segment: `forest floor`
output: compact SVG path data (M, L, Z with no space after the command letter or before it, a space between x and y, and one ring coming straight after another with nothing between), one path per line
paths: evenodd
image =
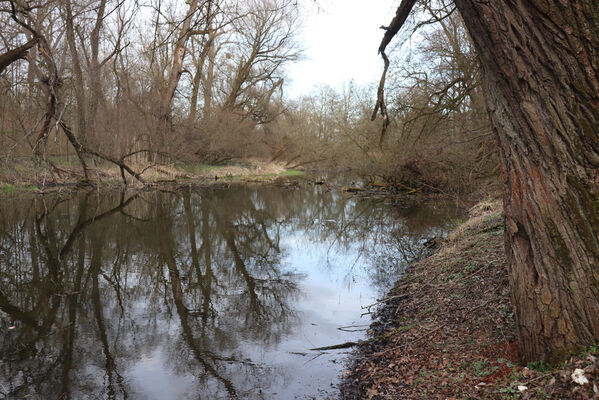
M542 362L530 363L524 367L519 354L511 302L503 240L504 225L500 203L488 201L477 205L470 212L470 219L459 227L443 242L438 251L427 259L413 265L381 303L369 332L371 339L363 342L356 351L341 384L341 399L365 399L372 400L395 399L599 399L599 352L596 345L558 366L549 366Z
M270 182L285 177L300 176L306 172L287 168L282 164L252 160L229 165L209 165L198 163L173 163L169 164L137 163L130 163L129 166L140 175L143 182L126 173L127 186L136 187L193 184L204 185L241 182ZM55 158L48 163L37 164L30 160L13 161L9 166L0 165L0 193L27 192L51 192L86 186L91 186L106 189L124 186L120 169L112 164L88 162L88 178L86 179L77 161L73 159Z

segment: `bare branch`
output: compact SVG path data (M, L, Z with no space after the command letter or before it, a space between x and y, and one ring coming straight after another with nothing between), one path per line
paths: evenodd
M379 110L383 118L383 123L379 143L379 147L382 148L387 128L389 124L389 119L385 102L384 91L386 76L389 66L389 60L385 52L387 46L399 31L405 22L416 2L416 0L402 0L402 2L398 8L395 16L388 27L382 27L386 31L379 47L379 51L384 62L384 68L379 85L377 93L377 100L371 120L374 120Z
M4 69L14 62L20 59L24 59L26 57L27 51L37 43L39 39L38 37L34 37L23 45L8 51L3 54L0 54L0 73L2 73Z

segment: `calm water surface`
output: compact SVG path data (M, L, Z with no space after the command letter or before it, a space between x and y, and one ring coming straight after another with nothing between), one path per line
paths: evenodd
M315 187L296 189L263 186L181 192L152 192L133 195L117 193L89 193L63 197L44 197L2 200L0 204L0 398L83 399L299 399L334 396L334 386L342 373L346 355L342 350L322 354L308 349L364 338L364 327L371 321L360 307L373 303L401 273L407 262L420 256L425 238L444 234L460 213L452 206L398 207L373 199L361 199Z

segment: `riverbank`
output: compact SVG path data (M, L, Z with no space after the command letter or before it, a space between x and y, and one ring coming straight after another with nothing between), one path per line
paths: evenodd
M94 160L87 160L87 178L76 158L52 157L43 162L27 158L13 160L9 163L0 161L0 195L18 193L39 193L72 192L80 189L91 188L95 190L144 189L164 189L175 190L180 187L211 187L232 184L248 184L274 183L286 186L295 185L302 181L324 186L328 189L336 189L358 197L372 197L388 199L405 199L407 194L411 199L419 198L422 202L433 198L459 198L459 194L447 194L441 190L424 185L412 188L397 182L387 182L382 177L372 176L361 176L349 170L310 170L287 168L286 164L255 159L247 159L224 165L212 165L190 162L177 162L165 164L142 162L126 164L132 173L126 171L111 163ZM479 195L470 192L471 197L480 197L480 193L497 192L493 184L477 186Z
M364 399L374 400L393 399L563 399L569 398L599 399L599 366L597 362L598 352L596 346L562 365L551 368L540 361L523 366L518 351L515 322L513 318L503 238L503 220L500 202L481 202L470 211L470 218L449 236L434 255L412 266L383 301L369 332L372 338L358 349L341 386L341 396L343 400ZM586 380L577 382L573 375L577 370Z
M305 175L304 171L286 168L283 164L251 160L229 165L209 165L198 163L178 163L164 164L144 163L128 164L138 175L139 179L125 172L125 182L120 168L108 163L88 163L87 179L80 166L72 159L55 158L44 164L36 164L33 160L25 159L11 163L11 165L0 168L0 194L10 194L16 192L34 192L43 193L74 189L87 186L105 189L113 189L126 186L133 188L186 185L209 185L227 183L262 182L271 182L284 178Z

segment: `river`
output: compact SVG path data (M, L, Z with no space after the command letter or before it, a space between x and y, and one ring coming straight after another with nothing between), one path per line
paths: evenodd
M227 188L129 193L101 192L6 198L0 204L0 398L83 399L303 399L335 397L335 386L346 367L347 350L319 352L308 349L362 339L371 317L362 308L384 295L409 262L422 256L424 240L432 236L442 237L462 214L454 205L392 205L382 199L360 198L320 186L290 187L238 185Z

